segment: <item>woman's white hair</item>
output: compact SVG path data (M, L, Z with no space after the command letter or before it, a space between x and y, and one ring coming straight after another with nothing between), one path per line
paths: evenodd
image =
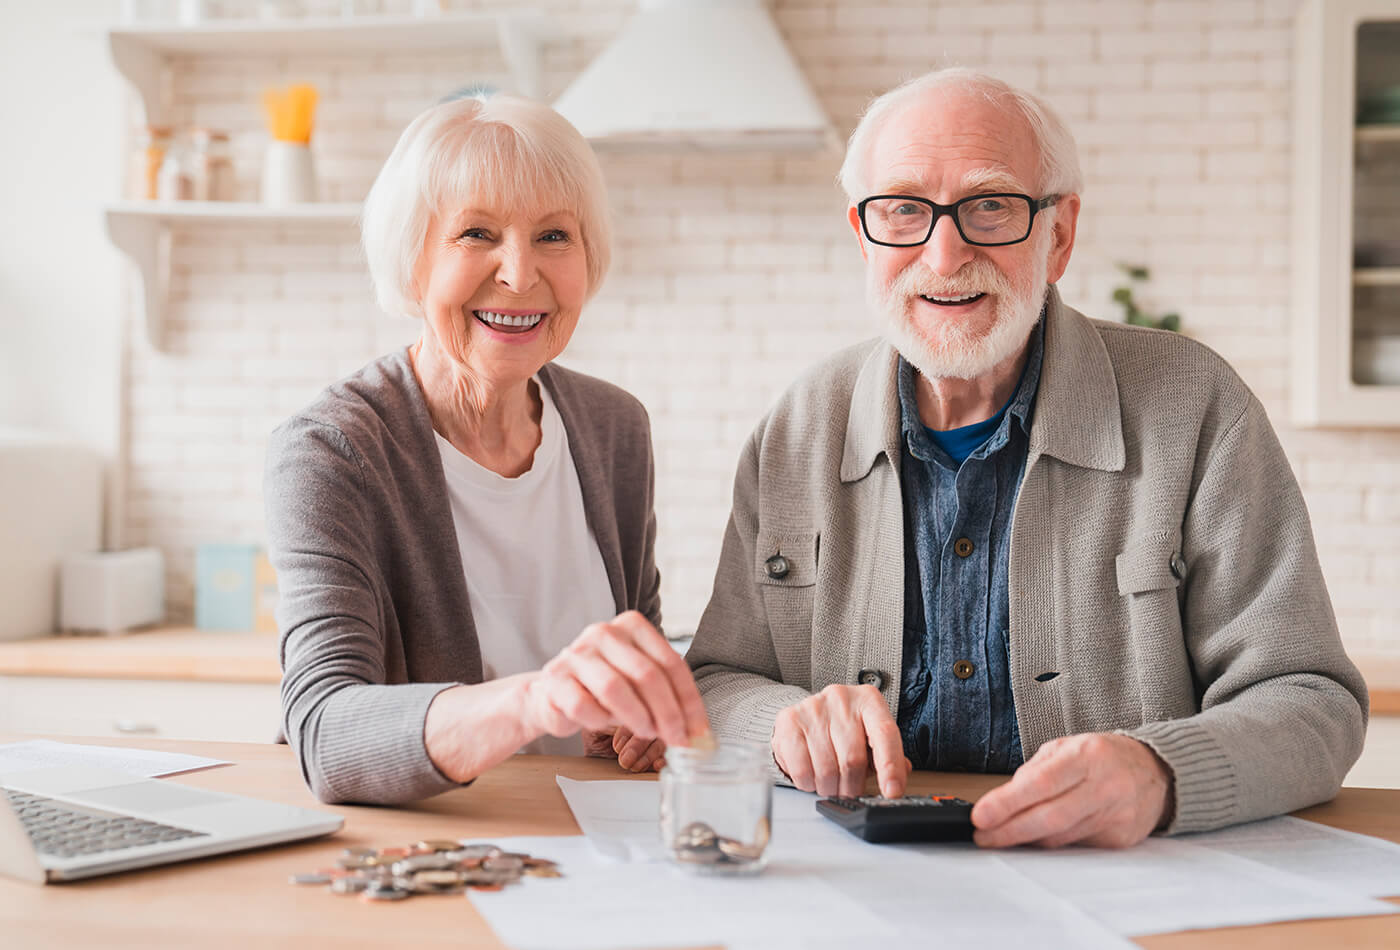
M1038 188L1042 194L1077 194L1082 191L1083 183L1075 142L1067 126L1051 106L1038 96L1016 88L990 75L964 67L951 67L930 72L908 81L876 98L868 105L850 138L838 181L850 200L856 202L869 194L871 186L865 175L871 139L883 120L899 107L933 89L948 88L971 95L982 95L990 103L1024 119L1030 129L1040 161Z
M388 314L422 316L414 276L433 217L473 198L488 196L495 207L529 212L570 211L577 216L587 262L588 296L598 291L610 263L611 239L605 184L597 158L581 134L555 110L531 100L503 95L445 101L422 112L406 127L368 193L361 218L362 242L378 303Z

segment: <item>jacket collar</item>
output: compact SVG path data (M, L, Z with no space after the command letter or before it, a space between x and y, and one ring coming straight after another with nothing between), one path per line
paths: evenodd
M1044 355L1029 448L1032 457L1045 453L1075 466L1108 471L1122 471L1125 461L1120 405L1114 370L1102 340L1088 318L1063 304L1053 284L1046 296ZM856 481L866 476L882 453L895 465L899 459L900 417L897 376L898 352L886 341L879 342L862 365L853 388L840 473L842 482Z

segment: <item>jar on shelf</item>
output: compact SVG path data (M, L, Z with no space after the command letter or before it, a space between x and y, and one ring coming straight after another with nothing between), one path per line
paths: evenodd
M660 822L663 847L677 865L699 874L725 875L758 873L766 864L766 849L771 836L772 785L769 772L771 753L768 746L755 743L724 743L712 751L681 747L668 747L660 780Z
M130 198L136 200L154 200L157 196L158 177L160 169L173 142L170 127L149 125L139 128L135 136L129 166L127 193Z
M162 201L189 200L192 194L191 181L185 157L180 149L171 146L167 151L158 171L155 197Z
M195 200L210 201L232 201L234 196L233 168L230 155L229 134L220 130L197 127L190 131L191 149L188 172L190 180L191 197Z

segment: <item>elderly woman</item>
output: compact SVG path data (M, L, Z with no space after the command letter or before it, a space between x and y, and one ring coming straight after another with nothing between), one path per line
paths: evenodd
M647 415L638 400L608 383L554 366L609 265L609 235L602 175L588 144L566 120L545 106L506 96L441 103L416 118L402 135L367 197L362 239L380 306L422 319L419 339L337 383L273 432L266 474L267 531L280 591L283 727L310 787L322 800L388 803L416 800L464 784L518 750L556 753L613 752L624 767L653 765L662 747L709 733L704 708L685 664L659 633L659 575L654 562L653 463Z

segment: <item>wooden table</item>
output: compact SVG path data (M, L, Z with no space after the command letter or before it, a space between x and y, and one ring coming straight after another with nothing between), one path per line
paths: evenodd
M155 740L84 739L93 744L135 746L231 759L236 765L177 775L167 780L330 810L344 815L347 826L334 837L44 888L0 877L0 941L6 948L107 948L196 947L200 950L264 948L502 947L469 902L460 898L419 898L397 904L372 904L330 894L321 887L291 887L288 875L332 864L342 848L353 845L381 847L428 838L489 838L516 835L571 835L580 833L554 780L558 774L580 779L654 780L625 774L612 762L582 758L515 756L469 786L405 808L320 806L306 789L286 746ZM1298 922L1172 934L1138 939L1146 948L1378 948L1400 948L1400 916ZM1332 802L1297 813L1300 817L1400 842L1400 790L1347 789ZM940 791L975 799L1005 779L997 775L914 773L911 792ZM0 734L0 743L27 737Z

